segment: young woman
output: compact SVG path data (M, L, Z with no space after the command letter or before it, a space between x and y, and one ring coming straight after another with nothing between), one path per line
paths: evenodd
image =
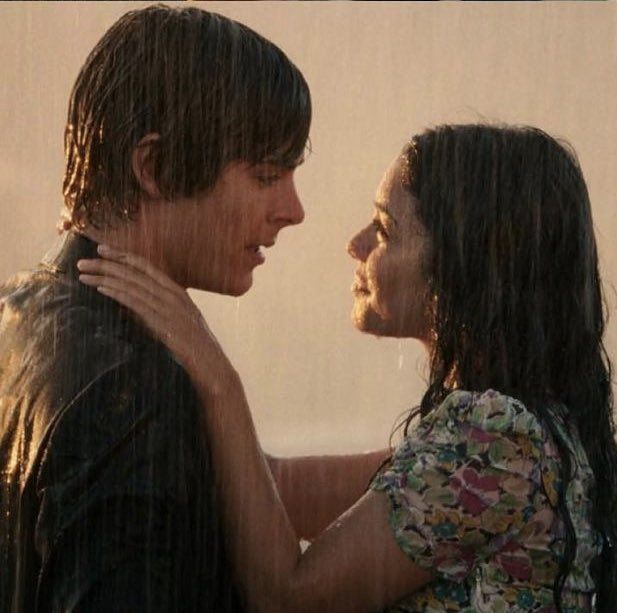
M444 126L416 135L387 171L377 191L372 221L351 240L348 251L358 262L354 288L353 321L359 329L376 335L416 338L426 346L430 362L430 383L417 411L406 420L404 440L374 478L367 492L313 541L304 554L258 442L240 380L185 291L137 256L101 248L103 259L82 262L82 280L133 310L186 368L203 400L203 421L216 466L221 506L231 555L250 608L259 611L556 611L609 611L617 600L615 540L617 533L617 451L615 446L609 362L602 343L604 319L589 199L580 168L572 152L539 129L471 125Z

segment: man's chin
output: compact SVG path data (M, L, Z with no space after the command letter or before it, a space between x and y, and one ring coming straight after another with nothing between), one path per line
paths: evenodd
M233 297L239 297L247 293L251 289L253 282L252 273L241 279L238 279L228 283L216 290L210 290L223 295L227 295Z
M253 284L253 276L252 272L245 276L240 279L237 279L230 287L227 293L227 295L238 297L243 295L247 293L251 288Z
M223 292L218 292L220 293L234 297L239 297L247 293L251 287L253 285L252 284L247 287L237 287L231 288L227 291Z
M202 281L198 279L193 279L189 287L193 289L235 297L240 297L249 291L253 284L252 273L239 279L227 279L222 282L214 283L211 281Z

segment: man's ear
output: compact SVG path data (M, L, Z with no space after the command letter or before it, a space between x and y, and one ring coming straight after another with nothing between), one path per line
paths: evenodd
M142 191L146 193L150 198L157 199L162 198L154 177L153 159L151 155L152 149L152 143L160 139L159 133L148 133L139 141L133 150L131 158L132 169L135 177Z

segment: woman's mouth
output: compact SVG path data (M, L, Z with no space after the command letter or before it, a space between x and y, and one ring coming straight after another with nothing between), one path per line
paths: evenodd
M356 275L353 283L351 287L351 290L354 295L369 295L370 293L366 285L366 281Z

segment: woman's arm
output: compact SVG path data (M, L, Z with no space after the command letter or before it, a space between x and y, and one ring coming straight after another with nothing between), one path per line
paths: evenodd
M298 537L290 521L259 443L240 379L185 291L141 258L111 251L103 254L116 261L100 260L80 265L80 271L91 273L80 278L134 311L159 339L165 342L190 375L203 404L202 421L216 468L215 475L228 546L238 581L252 609L264 613L374 611L393 604L431 580L432 575L416 565L401 551L388 524L389 506L385 493L369 492L339 518L302 555L298 543Z
M348 612L375 611L394 603L432 579L431 574L415 565L399 548L388 524L389 504L384 493L369 492L332 524L302 556L298 544L298 536L293 529L255 435L255 431L242 386L237 374L224 370L214 378L220 383L213 393L212 372L197 368L190 373L206 409L202 415L215 462L218 467L216 475L228 540L232 545L231 553L237 575L252 608L261 612Z
M293 457L285 458L274 457L265 454L281 498L291 522L298 536L311 541L335 519L356 502L365 492L371 478L380 466L391 454L390 448L360 454Z

